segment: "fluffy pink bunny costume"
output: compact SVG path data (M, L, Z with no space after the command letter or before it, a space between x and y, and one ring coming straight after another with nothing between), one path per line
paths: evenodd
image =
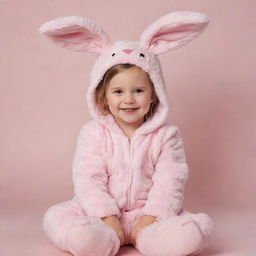
M112 43L106 34L99 26L88 20L80 17L68 17L56 19L41 26L40 31L62 46L70 49L89 52L97 54L98 58L93 69L87 95L88 106L93 119L85 124L80 131L73 163L73 178L75 195L72 200L60 203L50 208L44 216L44 228L47 235L54 244L61 249L69 251L76 256L114 256L118 251L121 243L115 231L100 219L105 216L117 215L123 225L126 236L126 243L129 244L129 235L136 221L143 215L151 215L157 217L156 222L142 229L138 234L136 248L145 256L183 256L197 253L208 246L213 224L211 218L203 213L193 214L183 210L183 198L184 186L188 176L188 168L185 157L181 135L177 127L166 123L168 112L168 103L160 66L157 55L184 45L201 33L209 22L206 15L194 12L185 11L167 14L156 21L143 32L139 41L119 41ZM95 101L95 90L107 70L114 65L120 63L128 63L137 65L149 74L160 102L154 115L138 128L131 139L124 134L111 114L104 116L99 110Z

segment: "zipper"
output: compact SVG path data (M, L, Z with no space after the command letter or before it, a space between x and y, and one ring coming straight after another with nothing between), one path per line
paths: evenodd
M128 203L128 208L129 212L131 209L131 205L130 198L132 183L133 177L132 162L132 142L131 140L130 142L128 138L129 147L130 157L130 170L131 174L130 177L130 182L129 184L127 196L128 200L127 199Z

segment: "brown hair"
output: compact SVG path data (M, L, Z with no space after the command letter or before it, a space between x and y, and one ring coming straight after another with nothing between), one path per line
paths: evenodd
M131 68L136 69L138 69L146 73L147 76L151 86L152 92L152 98L153 102L151 104L148 112L145 116L144 118L144 122L150 118L154 113L159 103L159 99L155 91L154 85L153 84L150 78L148 73L144 71L139 67L135 65L130 64L126 63L128 64L118 64L112 67L108 70L107 70L98 86L97 86L95 94L96 102L101 112L105 115L110 113L107 103L106 97L105 93L106 93L107 86L111 79L117 74Z

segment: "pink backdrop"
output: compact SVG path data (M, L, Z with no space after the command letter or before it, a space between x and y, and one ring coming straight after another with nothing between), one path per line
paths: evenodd
M120 0L97 1L79 0L73 1L63 0L50 1L40 0L18 1L13 0L0 2L1 37L0 44L1 95L0 104L0 166L1 170L0 189L0 255L43 255L54 256L67 254L54 248L46 238L42 230L41 223L42 216L49 206L70 199L73 195L73 187L71 177L71 165L79 128L90 119L85 99L90 72L96 57L85 53L76 53L59 48L39 34L37 30L41 24L57 17L73 15L86 17L101 25L113 40L131 39L136 41L145 27L166 13L178 10L192 10L209 14L210 25L200 37L181 49L160 56L171 106L170 122L179 126L184 139L186 155L190 168L190 178L186 188L185 203L186 209L193 212L206 212L215 220L215 231L212 245L203 255L254 255L256 250L256 217L255 181L256 153L255 54L256 37L255 28L255 1L224 0L220 1L208 0L201 1L197 0L186 1ZM130 248L122 248L120 255L138 255Z

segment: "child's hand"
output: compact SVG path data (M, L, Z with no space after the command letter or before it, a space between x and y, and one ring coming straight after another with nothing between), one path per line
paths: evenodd
M147 215L145 215L141 217L137 222L133 228L130 235L130 240L133 245L137 244L136 243L137 235L141 229L142 230L145 227L155 222L156 217L151 216Z
M120 240L120 246L124 245L125 241L125 236L123 231L121 222L120 221L116 215L111 215L113 216L109 216L102 218L102 221L113 228L117 233Z

